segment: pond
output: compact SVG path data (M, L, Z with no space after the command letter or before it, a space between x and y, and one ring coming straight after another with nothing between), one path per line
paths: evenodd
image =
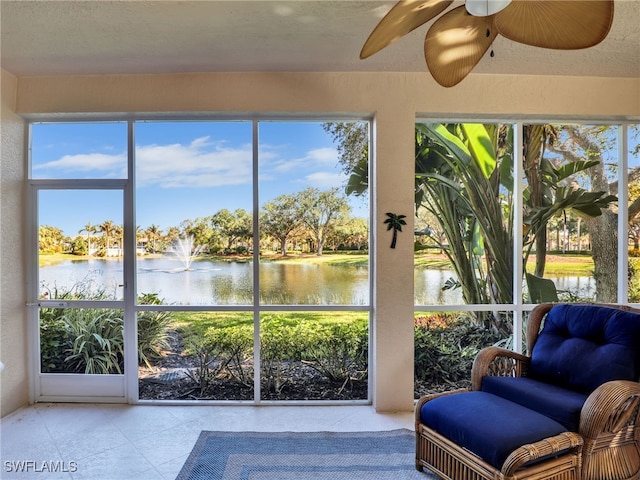
M170 256L158 258L138 258L136 282L138 294L155 293L167 304L192 305L251 305L253 300L254 283L253 278L253 262L194 261L188 270L175 258ZM367 267L339 266L282 262L263 262L260 266L260 298L262 304L273 305L291 304L298 305L369 305L369 280ZM124 283L123 262L119 258L95 259L85 260L67 260L53 265L40 268L40 284L52 289L55 285L59 291L68 290L75 285L91 285L92 291L103 290L122 299L122 287Z
M167 304L188 305L251 305L253 301L254 280L252 262L194 261L188 270L174 257L138 258L136 282L138 294L155 293ZM260 266L260 300L262 305L369 305L369 276L367 266L339 266L324 264L310 264L287 262L262 262ZM40 285L48 287L42 289L41 294L56 287L60 292L67 291L75 285L91 285L92 291L101 290L122 299L124 279L122 260L117 258L66 260L51 266L40 267ZM415 303L419 305L463 304L460 290L442 290L443 285L453 276L453 272L445 270L416 269L414 275ZM566 276L553 279L559 290L571 291L583 298L592 298L595 291L595 281L589 277Z

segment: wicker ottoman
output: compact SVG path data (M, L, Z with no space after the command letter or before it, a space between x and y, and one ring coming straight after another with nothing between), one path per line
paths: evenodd
M422 397L416 408L416 468L421 471L426 467L443 479L458 480L579 480L581 476L582 439L578 434L569 432L560 424L538 413L497 396L485 392L464 390Z

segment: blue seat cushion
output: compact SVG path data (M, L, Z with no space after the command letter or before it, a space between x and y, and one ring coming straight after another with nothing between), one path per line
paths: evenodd
M534 411L495 395L479 391L472 391L441 396L425 403L421 408L420 414L422 423L457 444L478 456L497 469L501 468L509 454L523 445L535 442L568 431L561 424Z
M603 383L613 380L626 380L637 381L640 376L640 314L609 307L584 304L563 304L554 306L545 317L544 325L532 350L528 376L546 382L585 393L590 393Z
M526 377L508 377L486 376L482 380L482 391L496 395L533 410L560 423L569 431L578 432L581 409L589 395Z

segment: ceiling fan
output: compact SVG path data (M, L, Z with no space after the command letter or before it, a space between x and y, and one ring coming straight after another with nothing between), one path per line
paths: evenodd
M579 49L591 47L599 43L607 36L613 20L614 0L466 0L465 5L454 8L437 19L427 31L424 46L426 63L434 79L443 87L452 87L464 79L481 59L499 34L513 41L533 46L552 49ZM361 50L360 58L365 59L439 15L452 4L454 0L400 0L382 19L372 32Z

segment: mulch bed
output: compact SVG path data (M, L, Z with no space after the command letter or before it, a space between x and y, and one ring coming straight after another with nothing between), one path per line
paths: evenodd
M197 359L186 354L183 342L178 333L174 331L169 336L169 349L163 352L162 358L155 363L154 368L139 367L139 399L144 400L207 400L252 401L254 397L253 385L247 386L241 384L232 378L218 377L203 392L196 380L185 373L192 372L198 367ZM347 382L331 382L307 365L299 363L282 365L286 371L285 380L277 392L263 384L261 388L261 400L366 400L368 395L367 379L351 379ZM441 384L435 385L424 382L416 381L414 388L414 399L423 395L470 387L470 381L463 381L456 384ZM250 375L254 373L249 369Z
M254 386L243 385L234 379L222 376L216 377L203 391L196 380L194 373L199 365L196 358L186 354L182 340L177 332L171 332L169 339L170 348L163 352L162 358L155 362L153 368L139 367L139 399L147 400L254 400ZM261 400L366 400L368 392L367 379L351 379L346 382L331 382L309 366L298 362L282 364L284 372L283 380L277 391L264 383L261 387ZM250 379L253 375L253 370L248 368Z

